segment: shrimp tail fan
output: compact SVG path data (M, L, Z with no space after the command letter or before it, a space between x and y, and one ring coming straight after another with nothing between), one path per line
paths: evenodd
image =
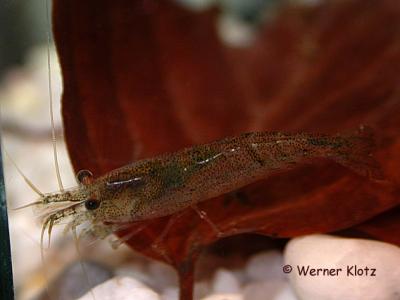
M374 135L373 129L362 124L357 131L351 133L338 135L345 141L342 147L338 148L333 159L340 164L363 176L365 176L373 180L380 181L384 180L383 172L379 164L372 154L374 149L376 148L376 141Z

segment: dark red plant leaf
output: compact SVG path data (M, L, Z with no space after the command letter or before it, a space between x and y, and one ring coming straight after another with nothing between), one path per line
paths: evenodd
M367 234L369 237L374 238L379 240L383 240L390 243L400 245L400 235L398 234L400 231L400 206L397 207L381 214L363 223L352 228L352 229L364 234Z
M249 231L276 237L289 237L318 232L330 232L351 227L399 205L400 184L400 75L400 2L392 0L327 1L317 8L285 7L274 21L266 23L254 44L250 48L234 49L223 45L216 33L217 11L198 13L188 11L171 1L164 0L76 1L55 1L53 14L55 37L64 79L63 111L65 135L74 170L89 169L97 176L132 161L245 131L276 130L334 133L353 129L362 123L374 126L378 140L376 156L388 181L384 183L373 182L331 162L321 160L269 178L240 190L240 201L229 195L203 202L200 206L227 236ZM181 299L191 299L194 261L202 248L218 239L213 230L191 210L187 210L176 222L163 242L162 247L180 274L182 291ZM148 227L127 242L130 246L144 254L162 260L166 259L150 247L169 219L148 220ZM400 241L392 237L391 228L399 228L399 219L383 217L360 226L358 230L370 233L376 238L396 243ZM378 230L376 224L385 225L386 230Z

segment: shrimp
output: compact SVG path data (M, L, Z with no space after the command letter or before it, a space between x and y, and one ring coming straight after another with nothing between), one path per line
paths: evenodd
M83 232L102 238L119 229L118 224L147 220L176 214L190 207L195 208L198 203L236 190L258 180L264 179L273 173L286 171L297 165L316 158L329 158L361 175L376 179L380 178L378 163L372 158L373 141L371 130L362 126L357 133L342 135L329 135L306 133L293 134L278 132L253 132L227 138L207 144L193 146L176 152L138 161L115 170L95 179L91 172L86 170L80 171L77 175L78 187L41 196L39 200L33 203L45 218L42 233L48 228L50 236L52 226L68 219L66 230L73 229L84 222L89 225Z

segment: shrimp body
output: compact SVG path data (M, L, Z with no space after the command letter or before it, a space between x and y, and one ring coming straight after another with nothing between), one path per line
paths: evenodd
M233 191L257 180L267 177L269 173L279 170L283 170L298 162L306 156L322 156L321 147L309 144L305 135L292 136L279 133L250 133L206 144L187 148L177 152L163 155L150 159L142 160L113 171L95 180L92 185L94 190L99 190L95 198L101 201L99 209L95 214L102 213L97 218L109 221L133 221L159 217L173 214L199 202Z
M149 219L170 215L203 201L235 190L253 182L267 177L271 173L288 169L305 160L318 157L330 158L364 175L372 174L375 164L370 154L372 142L370 137L363 132L353 135L324 135L303 133L293 134L270 132L248 133L207 144L194 146L174 153L165 154L149 159L142 160L112 171L88 183L83 184L72 190L48 196L45 206L50 202L67 201L76 203L58 211L58 220L69 214L77 216L72 227L86 220L90 220L94 223L122 223Z
M361 127L359 133L347 135L327 135L303 133L291 134L276 132L261 132L247 133L206 144L194 146L175 152L136 162L112 171L96 179L84 180L78 178L81 184L73 189L45 195L38 201L33 203L45 217L42 233L49 227L49 236L53 225L69 219L65 230L74 229L82 223L89 223L89 227L84 229L84 233L103 238L121 228L115 225L150 219L174 214L205 200L233 191L258 180L266 178L272 173L289 169L298 164L310 159L319 157L332 159L358 173L373 178L379 178L379 169L371 154L373 143L371 134Z

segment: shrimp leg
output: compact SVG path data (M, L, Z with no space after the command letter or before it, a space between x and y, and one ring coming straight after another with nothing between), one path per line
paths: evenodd
M205 211L200 209L199 208L196 204L192 204L191 207L198 215L201 219L207 222L216 234L219 237L223 236L223 232L221 232L217 226L210 219Z
M155 252L159 254L168 262L172 262L171 258L167 255L166 250L162 245L162 243L172 227L176 220L180 218L185 212L186 214L186 210L185 210L170 216L166 225L159 236L155 239L151 245L151 247Z

